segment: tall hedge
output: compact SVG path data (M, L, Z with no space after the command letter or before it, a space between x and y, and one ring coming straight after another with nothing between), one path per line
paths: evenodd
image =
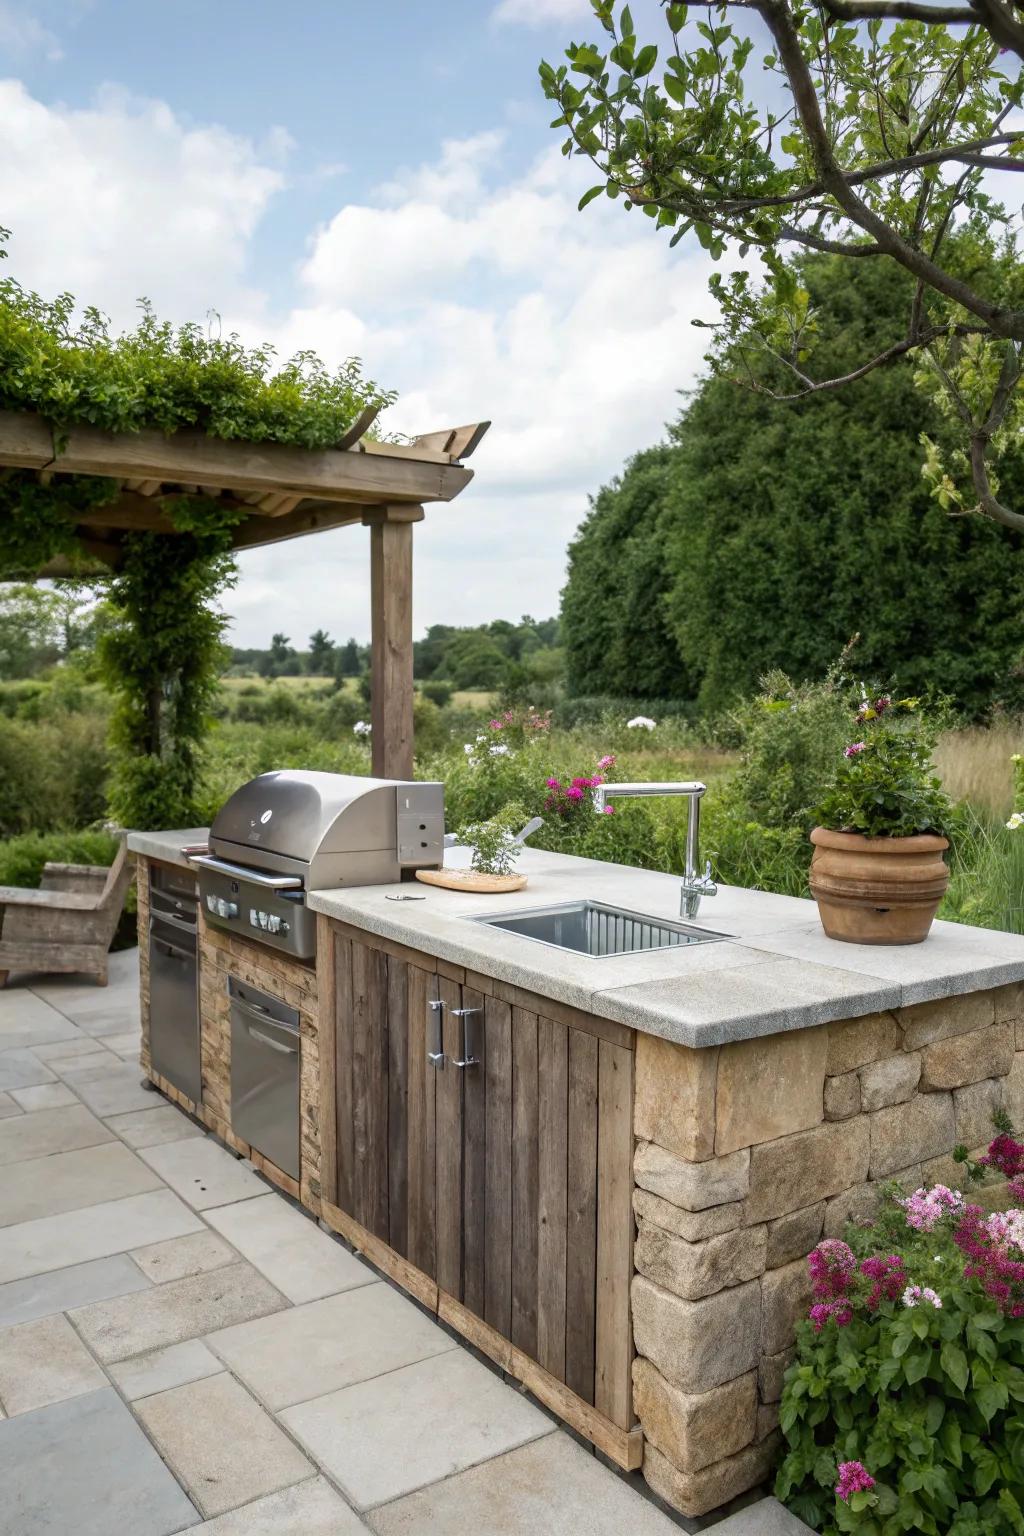
M981 518L951 518L932 500L921 473L920 433L941 436L944 428L904 362L838 391L785 405L719 378L702 382L661 445L633 457L621 477L600 491L572 546L563 615L570 684L577 691L678 696L702 712L716 712L750 689L771 666L801 678L822 673L854 632L862 635L857 654L863 672L894 677L906 692L934 686L976 717L995 704L1024 706L1024 539ZM806 263L806 279L828 332L830 372L840 373L863 358L907 300L904 276L891 267L819 258ZM1019 458L1002 470L1006 493L1022 498L1024 469Z

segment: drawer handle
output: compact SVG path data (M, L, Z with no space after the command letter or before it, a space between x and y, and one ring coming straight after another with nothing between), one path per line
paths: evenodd
M471 1027L470 1020L472 1016L480 1014L483 1010L479 1007L452 1009L453 1016L462 1019L462 1058L453 1060L453 1064L456 1068L463 1069L481 1064L480 1059L474 1054L471 1039Z
M279 1042L266 1035L249 1025L247 1032L250 1038L263 1044L275 1051L283 1054L294 1055L298 1054L297 1048Z
M427 1058L437 1071L444 1070L445 1056L443 1045L443 1021L444 1001L440 999L428 999L428 1043Z

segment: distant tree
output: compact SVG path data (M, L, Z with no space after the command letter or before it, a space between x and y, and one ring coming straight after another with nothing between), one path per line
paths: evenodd
M658 526L664 515L677 453L665 445L643 451L630 460L623 475L599 491L569 550L569 575L562 596L562 617L569 691L577 695L604 693L638 697L688 698L697 681L682 663L663 603L671 581Z
M354 677L359 675L363 668L363 651L354 638L350 638L344 645L337 648L334 671L337 678Z
M312 675L327 676L332 673L335 648L334 643L322 628L317 630L310 636L307 669Z
M935 403L916 388L910 364L874 372L844 391L781 405L716 376L700 385L670 432L670 443L635 456L620 479L601 490L572 548L562 613L573 690L653 696L665 690L693 701L702 711L717 712L756 687L759 677L775 665L798 678L821 675L854 632L861 635L854 662L866 674L894 680L909 693L933 687L976 718L997 702L1015 710L1024 704L1024 538L983 518L950 519L929 494L916 447L920 433L944 430ZM828 328L819 345L840 370L875 341L904 301L905 280L897 269L864 263L853 270L836 257L809 258L802 274ZM1005 456L1001 471L1006 490L1024 501L1024 464L1019 453Z
M493 638L481 632L467 631L458 636L445 651L445 672L458 689L492 689L500 686L505 676L508 664L508 659Z
M279 632L272 636L271 645L260 661L259 668L261 674L267 677L275 677L299 671L298 653L292 648L288 637Z

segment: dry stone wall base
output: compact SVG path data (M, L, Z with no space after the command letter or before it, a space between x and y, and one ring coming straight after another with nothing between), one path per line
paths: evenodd
M850 1223L869 1223L876 1215L881 1183L893 1177L908 1191L922 1184L963 1182L953 1151L959 1143L980 1152L992 1137L992 1112L1002 1107L1024 1129L1024 983L701 1052L658 1041L648 1051L639 1037L634 1206L638 1224L632 1298L635 1345L634 1408L645 1435L644 1475L658 1494L688 1517L701 1516L769 1476L779 1449L778 1406L794 1351L794 1329L811 1300L805 1256L821 1236L842 1236ZM646 1053L646 1081L641 1095L639 1057Z

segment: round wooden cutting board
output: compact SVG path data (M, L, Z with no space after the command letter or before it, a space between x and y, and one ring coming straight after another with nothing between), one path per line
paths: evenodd
M449 889L484 894L492 894L517 891L526 886L528 877L524 875L494 875L468 869L441 869L437 870L416 870L416 877L420 882Z

